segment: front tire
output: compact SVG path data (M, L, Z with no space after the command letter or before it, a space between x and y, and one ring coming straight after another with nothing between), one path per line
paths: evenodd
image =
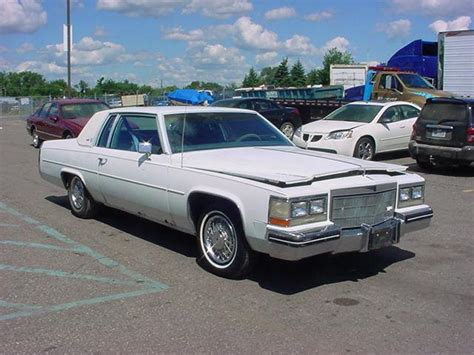
M233 209L217 205L206 209L199 220L198 225L198 247L199 251L198 262L203 268L219 276L235 279L242 278L251 271L256 257L254 252L250 249L245 238L241 224L240 217Z
M32 137L32 144L34 148L40 148L41 145L43 141L39 136L35 128L33 128L31 133Z
M68 197L72 213L77 217L87 219L94 217L98 211L98 206L97 204L90 195L81 179L77 176L73 176L69 182L68 191Z
M367 137L361 137L356 144L353 155L355 157L364 160L373 160L375 156L375 145L372 139L371 139Z
M433 165L429 160L422 160L424 159L417 158L416 160L418 167L422 169L423 170L432 170L434 166Z

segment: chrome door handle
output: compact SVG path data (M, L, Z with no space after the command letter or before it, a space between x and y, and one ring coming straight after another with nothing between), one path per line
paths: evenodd
M99 166L105 165L107 163L107 159L105 158L98 158L99 164Z

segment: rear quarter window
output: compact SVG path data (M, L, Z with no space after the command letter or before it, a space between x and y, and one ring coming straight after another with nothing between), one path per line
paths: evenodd
M467 122L468 116L468 106L463 104L443 103L434 103L432 104L426 104L423 109L420 118L423 121L430 121L439 124L446 122L454 121L461 122Z

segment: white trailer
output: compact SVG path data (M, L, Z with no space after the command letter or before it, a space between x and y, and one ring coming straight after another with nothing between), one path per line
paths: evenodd
M357 86L364 85L365 83L367 71L369 66L366 64L331 64L330 69L330 85L343 85L345 90Z
M438 88L453 93L458 96L470 97L474 97L474 30L465 30L461 31L456 31L440 32L438 35Z

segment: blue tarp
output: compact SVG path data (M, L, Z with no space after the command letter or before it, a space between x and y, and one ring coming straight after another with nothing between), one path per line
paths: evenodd
M195 105L199 105L207 101L208 104L212 103L215 99L207 93L203 92L199 92L193 89L178 89L168 94L168 99L172 100L187 104Z

